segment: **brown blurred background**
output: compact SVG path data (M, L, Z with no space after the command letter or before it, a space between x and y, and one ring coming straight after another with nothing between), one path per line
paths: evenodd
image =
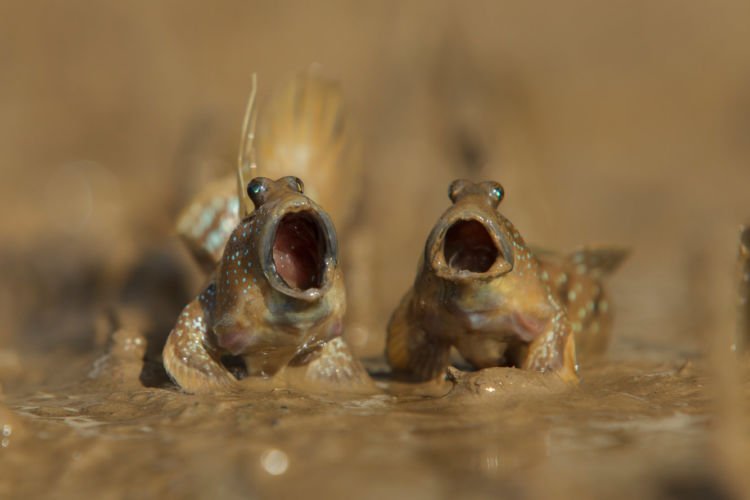
M750 3L741 1L576 1L562 2L83 2L3 2L0 6L0 231L0 346L17 343L43 349L66 345L87 348L103 304L146 301L166 329L199 282L197 271L177 242L172 225L177 212L204 181L232 170L251 73L258 72L262 96L311 63L321 63L325 75L341 80L363 140L367 174L362 224L374 230L372 304L382 325L411 280L426 233L448 203L446 186L455 177L494 178L506 186L504 210L530 242L567 250L584 243L628 245L635 251L610 286L618 309L615 352L633 342L690 351L731 311L731 273L739 224L750 219Z

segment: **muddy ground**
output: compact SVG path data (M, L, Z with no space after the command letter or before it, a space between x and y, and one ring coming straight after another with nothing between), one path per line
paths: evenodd
M5 498L294 497L514 498L565 497L736 498L748 495L750 363L730 350L737 343L735 266L738 227L750 221L750 12L747 2L599 2L577 1L561 3L345 2L306 3L200 2L53 2L0 4L0 321L0 496ZM365 397L302 394L249 381L241 393L203 397L184 395L166 380L158 362L159 343L203 279L174 234L175 215L204 182L232 170L251 73L258 72L262 96L313 62L342 83L361 139L366 171L358 225L371 235L357 257L367 262L367 291L353 301L374 326L349 333L353 344L377 378L384 394ZM634 253L608 285L617 311L613 341L606 358L583 360L580 387L571 388L535 374L506 369L454 374L445 382L417 386L388 382L381 358L385 321L411 280L425 236L447 203L446 186L454 177L493 178L505 185L504 211L530 242L565 251L585 242L630 246Z

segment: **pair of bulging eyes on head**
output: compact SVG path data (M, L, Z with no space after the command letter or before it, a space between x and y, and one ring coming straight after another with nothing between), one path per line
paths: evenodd
M504 188L500 183L493 181L487 181L476 183L463 179L459 179L452 182L448 191L450 200L454 203L463 198L470 195L478 196L487 198L493 206L497 207L504 197ZM272 180L262 177L257 177L250 182L247 187L247 193L257 209L265 202L271 190ZM282 185L301 194L304 193L304 184L298 177L292 176L287 176L278 180Z
M248 195L254 204L256 209L265 203L269 195L273 190L274 182L268 178L262 177L256 177L248 183L247 190ZM304 184L300 178L293 176L287 176L279 179L278 184L301 194L304 193Z

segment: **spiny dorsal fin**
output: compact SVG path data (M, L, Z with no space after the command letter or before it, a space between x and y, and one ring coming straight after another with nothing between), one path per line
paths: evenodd
M253 172L257 167L255 161L255 147L254 143L257 114L256 95L257 97L257 74L253 73L251 91L248 100L243 121L238 157L237 172L237 192L240 203L240 218L243 218L253 210L253 206L249 198L246 193L247 182L255 176Z

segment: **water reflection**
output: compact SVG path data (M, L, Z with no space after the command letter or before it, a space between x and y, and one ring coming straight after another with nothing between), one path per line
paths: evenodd
M281 450L272 448L263 452L260 458L261 465L266 472L274 476L283 475L288 469L289 462L287 454Z

